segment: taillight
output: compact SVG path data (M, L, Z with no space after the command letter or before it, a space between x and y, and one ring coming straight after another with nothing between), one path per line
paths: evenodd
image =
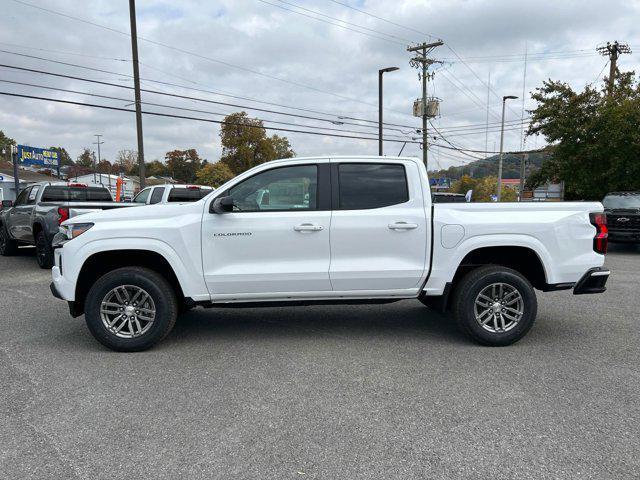
M69 219L69 209L66 207L58 207L57 212L59 217L58 222L59 225L65 221Z
M200 186L193 185L189 185L185 188L188 190L200 190Z
M606 215L605 213L591 213L590 218L591 224L595 226L596 230L596 234L593 241L593 248L597 253L604 254L606 253L608 244L608 231Z

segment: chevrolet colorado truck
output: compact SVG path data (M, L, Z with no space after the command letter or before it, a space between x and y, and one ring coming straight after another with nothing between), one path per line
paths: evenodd
M524 336L535 322L537 306L535 289L542 291L572 289L574 294L603 293L610 272L603 267L607 241L606 219L601 202L551 203L467 203L433 204L426 169L418 159L377 157L335 157L276 160L250 169L195 203L155 205L118 212L91 213L64 222L54 242L55 254L51 288L53 295L68 302L72 317L84 314L89 330L99 342L117 351L135 351L149 348L169 334L180 312L192 307L243 307L337 303L383 303L415 298L432 308L451 312L461 330L479 343L498 346L511 344Z
M58 233L60 224L67 219L90 212L116 208L128 207L134 205L114 202L108 189L100 186L89 186L79 183L55 182L40 182L24 188L18 195L14 204L0 212L0 255L5 256L15 255L19 245L35 245L37 262L42 269L50 269L53 264L53 251L51 245L53 237Z

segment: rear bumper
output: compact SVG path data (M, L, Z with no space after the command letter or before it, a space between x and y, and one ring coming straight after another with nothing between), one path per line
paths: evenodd
M587 271L576 284L573 290L574 295L602 293L606 290L606 283L610 274L608 269L601 267L594 267Z

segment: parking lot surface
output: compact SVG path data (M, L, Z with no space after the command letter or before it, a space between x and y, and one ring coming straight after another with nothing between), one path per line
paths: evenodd
M181 318L167 340L149 352L130 354L109 352L91 337L82 318L71 319L64 302L54 299L49 292L50 273L39 269L28 248L18 257L0 258L0 478L41 478L124 479L151 478L263 479L528 478L606 479L640 477L640 247L612 246L606 262L613 272L604 295L573 296L568 292L539 293L539 317L531 332L516 345L502 348L481 347L467 341L445 317L429 311L416 300L373 306L331 306L243 309L197 309Z

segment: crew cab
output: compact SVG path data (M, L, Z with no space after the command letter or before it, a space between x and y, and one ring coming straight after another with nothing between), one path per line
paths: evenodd
M54 295L68 302L72 316L84 315L89 329L98 341L114 350L131 351L147 349L169 334L179 313L194 306L214 307L325 303L383 303L415 298L432 308L451 312L461 330L475 340L485 345L508 345L522 338L535 322L537 305L535 289L542 291L572 289L574 294L603 293L609 273L603 266L607 244L606 219L600 202L550 203L433 203L425 166L415 158L357 157L279 159L250 169L195 203L159 205L119 212L92 213L63 223L61 233L54 239L55 259L51 288Z
M133 203L151 205L149 204L185 203L197 201L212 192L213 188L208 186L194 185L163 184L148 187L140 191L133 199Z
M640 192L611 192L604 197L603 202L608 221L608 226L609 240L612 242L627 243L640 243Z
M50 269L53 264L53 251L51 247L52 239L59 229L59 225L64 221L89 212L132 206L128 204L114 202L108 189L104 187L70 182L39 182L27 187L20 192L15 202L0 212L0 255L7 256L16 254L19 245L35 245L37 262L41 268Z

